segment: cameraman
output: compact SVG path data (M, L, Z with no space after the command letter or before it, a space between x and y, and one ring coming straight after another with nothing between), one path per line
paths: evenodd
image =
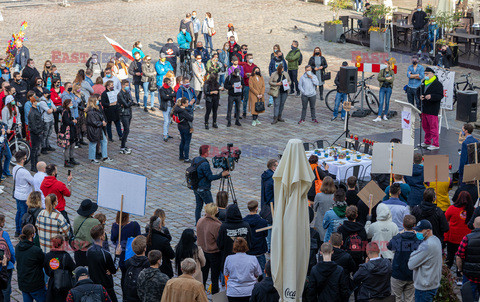
M202 210L204 204L212 203L213 201L211 190L211 182L220 178L229 176L229 171L225 170L218 174L214 175L211 170L210 165L207 159L209 153L210 145L202 145L199 150L200 156L193 159L193 165L197 165L197 173L199 182L198 187L194 192L196 201L195 217L196 223L200 218Z

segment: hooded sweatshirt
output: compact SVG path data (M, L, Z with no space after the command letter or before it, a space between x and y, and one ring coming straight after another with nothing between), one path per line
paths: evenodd
M387 247L388 242L396 235L398 234L398 228L396 224L392 222L392 218L390 210L388 206L380 202L376 210L377 216L377 220L374 224L367 220L365 227L367 233L367 237L378 244L380 251L380 255L384 258L392 259L394 255L393 252L388 250Z
M71 197L71 192L63 182L57 180L55 176L46 176L43 181L40 188L45 198L47 195L52 193L56 195L58 204L55 208L60 212L65 210L66 200L65 202L65 197Z
M33 292L45 288L43 264L45 256L41 249L32 242L27 240L21 240L15 248L15 254L17 263L18 288L23 292Z
M280 298L278 293L274 286L272 277L265 277L262 281L258 283L254 286L250 300L250 302L278 302Z
M390 278L392 270L390 260L382 258L377 258L364 264L361 264L358 270L353 277L354 284L359 286L357 300L368 301L375 298L379 299L391 296Z
M227 207L226 218L226 222L222 224L219 230L219 234L217 240L217 245L222 253L222 271L223 269L223 264L225 261L226 257L233 254L233 246L234 238L239 237L243 237L247 242L250 248L251 246L251 230L249 224L243 220L239 209L237 204L232 204Z
M123 301L139 301L139 298L137 290L138 288L138 284L136 282L137 288L132 287L133 284L129 282L134 281L127 277L131 274L139 273L136 277L137 280L140 272L144 269L149 268L150 265L147 256L142 256L135 255L125 261L125 277L123 281L122 287L124 291ZM135 279L135 275L134 276Z
M420 204L423 199L423 194L425 190L424 179L424 167L419 164L414 164L413 169L412 176L404 176L405 182L411 187L411 191L407 199L407 202L410 207L413 207Z
M412 209L411 214L415 216L417 222L418 221L425 219L429 221L432 225L432 230L434 235L443 242L444 240L444 235L449 229L449 225L446 219L444 212L434 204L430 202L422 201L422 203Z
M397 226L400 232L403 230L403 220L406 215L410 214L410 212L408 208L407 209L407 204L399 199L400 198L391 197L390 199L383 201L383 204L387 205L389 208L391 212L392 216L392 220Z
M251 235L251 245L249 250L246 254L253 255L262 255L268 251L268 247L267 245L266 238L268 235L268 231L256 232L256 230L262 228L267 227L267 221L257 214L252 214L245 216L244 221L249 224L252 232Z
M364 262L365 255L363 247L367 245L367 235L364 226L360 223L346 220L338 229L338 233L342 234L343 242L342 248L348 252L352 257L356 263L356 267ZM355 247L351 245L358 245L358 250L354 250ZM361 240L361 242L355 242L355 240L358 240L358 236Z
M418 239L413 231L406 231L396 235L390 241L387 246L388 249L395 252L394 257L392 263L392 277L399 280L406 281L413 281L413 272L408 267L408 263L411 253L416 250L422 241Z
M137 289L139 297L142 302L154 302L159 301L159 297L161 297L163 293L166 284L169 279L167 275L161 272L159 268L148 267L142 270L138 276Z
M435 236L430 236L421 243L417 250L414 251L410 256L408 263L408 268L413 270L413 280L415 289L422 290L431 290L439 287L442 275L442 245L439 239Z
M308 278L308 292L309 301L322 301L341 302L347 300L350 293L346 275L344 272L343 268L333 261L326 262L321 261L313 267L310 275Z

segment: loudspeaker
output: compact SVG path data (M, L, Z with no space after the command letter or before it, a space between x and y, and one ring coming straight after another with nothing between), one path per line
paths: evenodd
M478 93L475 91L465 90L467 91L457 91L457 105L456 120L469 123L470 122L475 122L477 119L477 107Z
M339 73L339 81L340 83L339 88L339 92L344 93L355 93L357 90L357 77L358 69L355 67L346 66L348 67L341 67Z

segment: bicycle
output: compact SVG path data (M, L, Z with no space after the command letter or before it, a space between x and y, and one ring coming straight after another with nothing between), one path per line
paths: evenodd
M14 124L9 135L8 141L8 145L12 155L10 162L11 165L16 165L15 154L17 152L21 150L25 150L26 154L27 159L26 159L25 163L28 163L30 159L31 155L31 148L28 142L23 139L21 132L21 130L18 130L18 124Z
M183 57L183 62L181 62L180 67L180 73L182 77L188 77L189 79L191 78L193 74L192 65L191 54L191 50L189 49L182 49L179 51L184 52Z
M473 91L479 89L480 89L480 87L474 85L472 79L471 73L467 73L469 74L463 74L459 76L466 79L464 81L456 82L454 84L453 103L455 105L457 101L457 92L460 91L464 91L468 90ZM465 84L462 90L460 86L462 85Z
M379 102L377 96L372 92L370 88L366 83L376 75L371 75L373 76L368 77L363 80L360 80L357 84L357 91L352 100L351 94L347 94L348 101L352 103L352 107L356 103L362 102L361 101L362 90L364 89L364 95L365 101L370 110L376 115L378 114L379 106ZM326 94L325 99L326 106L333 112L335 104L335 98L337 91L336 89L332 89Z

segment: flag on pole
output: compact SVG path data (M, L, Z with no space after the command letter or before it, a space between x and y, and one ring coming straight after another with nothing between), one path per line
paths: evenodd
M112 39L111 39L104 35L104 36L111 45L115 50L117 52L121 54L126 57L132 61L134 61L134 59L131 52L125 49L117 42Z

